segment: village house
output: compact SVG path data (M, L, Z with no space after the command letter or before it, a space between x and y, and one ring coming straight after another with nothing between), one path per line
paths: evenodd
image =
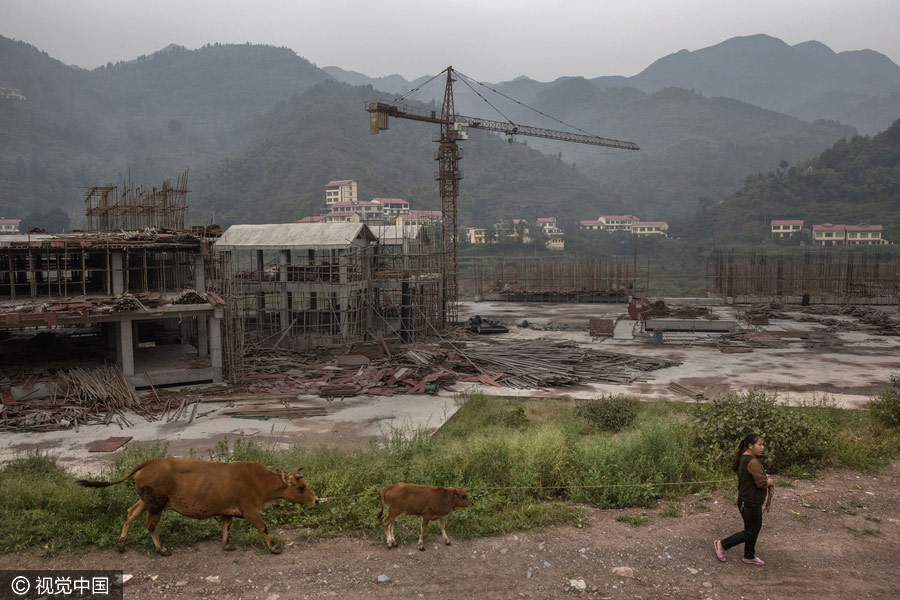
M465 231L466 231L466 238L469 243L474 244L482 244L486 243L485 234L487 229L483 228L467 227Z
M633 221L631 227L632 235L639 236L654 236L667 237L668 223L664 221L649 221L645 222L639 221Z
M15 234L19 233L19 226L22 220L16 219L10 219L0 218L0 235L5 234Z
M564 233L557 225L555 217L537 218L537 224L547 238L546 247L552 250L564 250L565 246L564 237Z
M638 218L632 215L613 216L605 215L598 218L603 224L602 229L606 231L625 231L630 232L634 222L639 220Z
M804 224L804 220L772 220L770 224L771 229L771 233L774 238L789 238L802 230Z
M849 225L824 223L813 225L813 235L814 243L823 246L850 245L878 245L889 244L888 240L882 239L883 225Z

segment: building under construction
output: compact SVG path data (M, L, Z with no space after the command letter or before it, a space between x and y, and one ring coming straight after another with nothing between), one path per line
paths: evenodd
M900 259L871 256L865 251L847 251L839 252L834 249L811 249L798 256L770 255L761 250L739 255L732 251L720 251L714 254L711 287L712 293L735 303L754 303L774 301L797 304L897 304L900 293Z
M349 345L356 342L394 336L406 343L439 332L444 312L440 272L441 256L424 227L389 227L372 229L361 223L290 223L286 224L238 225L230 227L215 244L215 268L211 283L226 302L226 362L236 378L240 378L241 360L249 346L274 346L298 349Z
M186 173L175 188L168 182L148 192L126 188L121 194L111 186L89 189L84 197L90 230L66 234L22 234L6 236L0 242L0 378L13 387L23 380L31 382L58 369L94 367L112 362L119 366L124 380L136 387L223 380L221 327L222 303L205 294L207 241L183 230L186 192Z
M519 258L499 257L490 259L478 259L462 264L466 272L461 285L463 289L470 288L478 299L514 302L579 303L627 303L636 288L635 268L625 259L619 260L600 259L590 260L563 259L558 257L525 257Z

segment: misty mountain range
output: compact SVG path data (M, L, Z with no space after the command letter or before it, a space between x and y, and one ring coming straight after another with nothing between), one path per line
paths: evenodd
M193 220L268 222L291 220L318 210L327 180L349 178L359 180L361 197L405 197L423 208L438 208L431 126L391 121L391 130L370 136L365 101L401 94L429 78L408 82L398 75L376 79L334 67L319 69L289 49L254 45L210 45L193 51L172 45L152 55L88 71L64 65L33 46L0 36L0 88L17 88L27 100L0 99L0 214L9 218L62 207L69 215L80 213L81 187L131 180L154 186L190 167ZM457 82L455 90L458 113L501 120L467 83L487 97L495 90L520 101L521 105L493 96L490 103L515 122L566 130L565 122L600 136L636 141L643 150L633 153L527 138L506 139L475 131L465 143L460 203L460 224L481 224L500 217L555 215L568 223L618 209L656 220L693 214L700 202L736 191L748 175L775 170L782 160L793 163L815 156L840 139L885 130L900 114L900 66L871 50L835 53L816 41L792 46L764 35L734 39L694 52L682 51L662 58L634 77L563 78L547 84L523 78L482 87L476 82ZM411 98L427 105L443 94L442 80Z

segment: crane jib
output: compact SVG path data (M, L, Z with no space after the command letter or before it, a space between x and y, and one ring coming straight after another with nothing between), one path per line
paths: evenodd
M586 134L561 131L478 118L459 115L455 115L453 122L465 125L471 128L495 132L510 136L519 135L609 147L626 150L640 150L639 146L632 142L612 139ZM438 111L385 102L369 102L365 109L372 114L372 133L387 129L387 117L391 117L440 124L446 123Z

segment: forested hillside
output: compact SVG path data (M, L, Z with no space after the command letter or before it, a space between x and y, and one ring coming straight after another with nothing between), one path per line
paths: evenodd
M195 186L195 206L205 220L214 214L219 223L292 221L304 215L319 214L324 204L324 186L329 180L352 178L358 182L360 199L368 200L374 197L400 197L409 200L415 209L440 210L432 137L438 132L435 125L391 120L390 129L377 135L370 134L365 104L375 94L371 87L356 87L335 83L324 83L281 104L253 125L261 140L241 154L226 159ZM623 210L623 205L595 182L557 158L547 157L521 143L512 143L489 133L472 131L463 145L463 154L459 204L460 223L468 225L490 223L500 218L558 216L573 227L578 219L603 211Z
M0 87L20 89L27 101L0 100L0 125L4 142L0 147L0 211L8 216L24 216L30 211L44 211L62 206L69 214L81 193L80 187L123 181L130 174L135 183L159 185L164 178L173 178L188 167L197 175L240 147L251 133L242 126L280 101L330 77L288 49L247 45L212 45L190 52L174 45L151 56L87 71L67 66L29 45L0 36Z
M813 223L880 224L885 227L884 237L894 243L900 243L900 119L887 130L873 137L857 136L838 142L815 158L790 165L784 164L774 171L748 176L741 190L717 202L707 201L694 217L677 228L687 236L707 237L712 235L752 242L764 239L768 233L768 222L773 219L804 219L810 227Z
M371 88L343 85L289 49L249 45L211 45L192 51L174 45L154 54L88 71L67 66L29 45L0 37L0 86L21 89L27 101L0 100L0 128L5 134L0 150L0 214L11 219L63 210L69 215L81 213L82 187L126 181L155 185L190 168L191 217L202 222L214 217L219 222L288 220L318 211L324 184L331 179L354 178L360 183L361 197L396 196L410 200L417 208L438 208L432 127L417 123L392 121L390 130L376 136L369 135L365 101L388 96ZM465 178L461 187L460 223L480 226L501 217L556 216L569 224L607 212L629 212L647 219L672 219L694 215L702 198L718 198L736 191L749 173L774 171L782 160L795 164L856 133L853 128L827 121L808 122L736 101L671 87L651 94L632 88L602 88L582 78L565 78L548 85L521 78L500 86L504 92L589 133L639 143L639 153L520 137L512 142L474 130L463 146ZM520 123L569 130L569 126L514 104L493 101L508 117ZM461 83L457 83L458 111L464 114L503 119ZM441 94L443 82L438 80L431 93Z
M668 219L693 214L701 197L719 198L738 189L747 173L772 171L782 159L792 162L815 155L839 139L856 134L853 128L833 122L808 123L792 117L726 98L709 98L687 90L670 88L651 94L628 88L599 89L584 80L572 79L540 94L535 107L603 136L634 141L642 148L639 153L591 153L570 145L535 142L536 147L548 147L562 153L563 158L574 162L587 173L599 178L622 197L629 210L645 219Z

